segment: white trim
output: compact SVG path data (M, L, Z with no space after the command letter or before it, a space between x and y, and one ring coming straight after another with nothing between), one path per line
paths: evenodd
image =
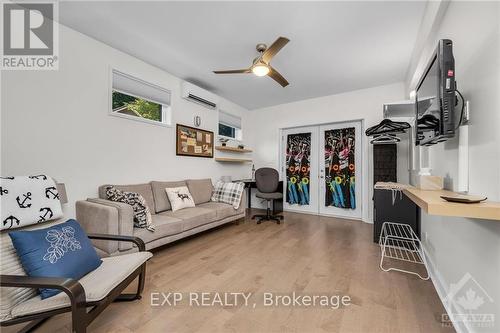
M122 71L117 69L112 66L108 66L108 115L115 117L131 120L149 124L169 128L173 127L172 122L172 91L155 84L140 79L133 75L127 74ZM113 111L112 103L113 95L112 97L113 91L115 91L135 97L147 100L162 105L162 121L157 121L140 117L123 114ZM167 105L149 98L145 98L132 93L113 88L113 73L117 73L144 84L166 92L170 94L170 105Z
M426 260L426 268L432 282L435 288L439 298L448 315L449 313L460 313L459 309L453 308L452 310L449 305L454 306L453 302L446 302L444 301L448 293L447 290L447 284L445 283L443 278L437 269L435 269L435 265L431 257L427 254L428 252L426 249L426 244L422 242L422 247ZM472 331L466 326L464 322L460 322L452 321L452 325L457 333L467 333Z

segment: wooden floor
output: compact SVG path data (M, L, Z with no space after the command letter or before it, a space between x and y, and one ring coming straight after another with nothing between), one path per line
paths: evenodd
M380 251L378 246L372 242L372 225L361 222L293 213L285 213L285 222L280 225L269 222L258 225L249 219L238 225L230 224L157 250L148 264L146 286L142 300L128 303L114 303L89 326L89 332L427 332L452 332L453 328L442 326L441 317L444 311L431 281L423 281L413 276L395 272L382 272L379 267ZM185 298L189 292L253 292L250 302L257 306L191 307L185 302L176 306L151 307L151 295L155 292L183 292ZM322 307L265 307L262 303L263 293L270 292L279 295L290 295L293 291L302 295L350 295L353 304L337 309ZM36 332L69 332L70 322L69 315L60 315L44 323Z

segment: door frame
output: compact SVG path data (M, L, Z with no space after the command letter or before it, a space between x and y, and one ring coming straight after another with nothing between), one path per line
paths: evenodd
M360 217L349 217L332 214L319 214L319 201L318 203L317 212L305 212L286 209L284 204L283 206L283 210L297 213L310 214L321 216L336 217L344 219L349 219L363 221L365 220L366 209L370 207L365 207L364 202L365 204L364 195L365 195L364 186L369 178L369 167L367 164L366 167L368 168L367 172L364 172L365 168L365 163L369 163L367 158L366 162L364 156L365 150L365 136L364 138L365 119L360 118L323 123L302 124L296 126L282 127L278 129L279 157L279 176L285 183L286 179L286 173L284 173L284 141L283 143L284 138L283 131L293 129L312 127L317 126L319 131L320 126L358 122L360 123L361 133L361 139L359 144L360 154L360 158L359 165L361 177L360 198L359 204L360 210ZM320 193L320 189L318 185L318 194ZM319 171L318 173L318 184L319 182ZM286 197L282 198L285 202ZM283 186L285 191L286 186ZM318 172L319 170L319 164L318 166Z

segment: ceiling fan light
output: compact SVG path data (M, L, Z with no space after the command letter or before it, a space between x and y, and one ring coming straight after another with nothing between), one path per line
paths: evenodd
M268 74L270 70L269 67L263 64L259 64L252 67L252 71L255 75L260 77Z

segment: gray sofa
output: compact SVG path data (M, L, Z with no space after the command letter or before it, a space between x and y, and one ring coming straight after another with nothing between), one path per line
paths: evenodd
M113 185L123 191L137 192L143 196L152 214L152 218L156 228L154 232L141 228L135 228L133 222L133 213L132 206L123 203L106 200L105 187L110 185L103 185L99 187L98 192L99 198L92 198L76 202L76 217L85 230L90 233L114 234L139 237L144 241L147 250L152 249L223 224L245 218L246 197L244 192L238 210L228 204L210 201L213 189L211 179L195 179L190 180L169 182L161 181L151 181L150 183L130 185ZM187 186L197 207L183 209L173 212L164 188ZM124 242L95 241L94 245L106 255L114 255L132 251L132 244Z

